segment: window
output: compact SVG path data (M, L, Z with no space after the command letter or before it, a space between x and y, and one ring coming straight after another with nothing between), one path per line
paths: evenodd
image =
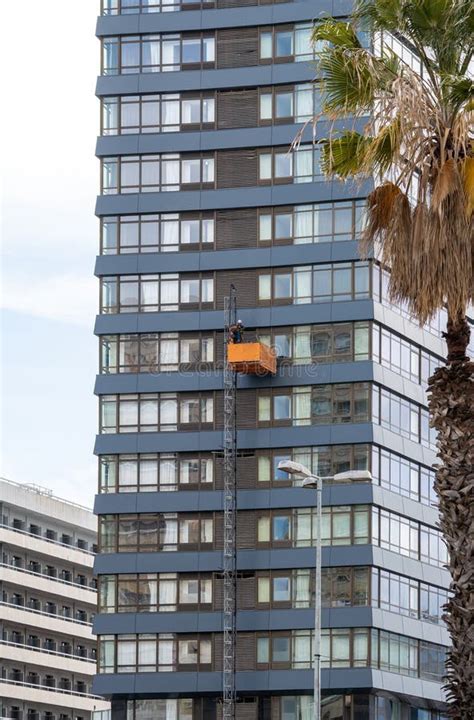
M269 544L275 548L282 545L294 547L309 547L314 545L315 537L315 510L302 508L293 510L272 511L259 515L257 522L257 542L261 544ZM370 535L369 528L369 514L367 506L336 506L323 509L322 536L322 545L337 545L368 544Z
M102 552L156 552L164 550L174 551L191 545L198 548L212 545L214 521L212 515L192 514L179 515L175 513L153 513L134 515L105 515L100 517L100 543Z
M257 601L258 605L270 605L273 607L293 607L297 608L310 607L311 597L310 586L314 585L314 574L309 570L300 569L287 572L279 571L275 571L264 574L259 574L257 578Z
M374 385L372 395L373 418L376 423L395 432L400 435L415 442L419 442L426 447L436 448L436 433L434 429L429 427L429 417L427 409L387 390Z
M127 720L192 720L197 717L200 720L216 720L216 705L213 699L204 698L200 699L185 698L177 699L161 699L131 700L127 701Z
M176 191L182 188L196 189L214 186L214 156L189 157L175 153L174 154L108 157L102 160L102 195L111 195L122 193L155 192Z
M185 610L190 604L198 606L202 610L211 609L213 593L213 577L195 575L190 579L174 573L136 575L100 575L99 580L99 594L100 612L164 612L175 611L182 606Z
M323 509L322 536L322 545L330 545L368 544L369 540L369 514L366 506L336 506Z
M285 87L278 86L259 89L259 118L261 124L299 122L304 122L311 120L313 116L319 113L321 108L321 97L317 85L302 84Z
M178 670L179 665L210 666L212 662L212 649L211 640L203 636L195 636L186 639L172 634L150 635L141 634L139 635L127 635L105 636L100 637L99 667L101 672L149 672Z
M278 119L283 118L289 118L293 116L293 95L290 91L285 93L281 92L276 94L275 112Z
M350 422L367 422L369 418L369 386L365 383L352 384L301 386L290 389L284 389L276 388L271 391L261 391L258 395L258 424L266 423L292 425L328 424Z
M442 568L447 562L447 551L441 533L433 528L380 508L374 508L372 515L373 543L402 555L423 561Z
M291 154L287 148L278 149L278 148L268 151L263 151L259 153L259 180L261 184L282 183L287 183L291 181L298 183L303 182L313 182L321 176L320 163L320 147L301 145L297 152Z
M280 62L306 61L315 59L319 46L314 48L311 42L311 24L294 24L296 25L286 26L277 25L272 28L262 28L260 31L260 44L259 55L261 63Z
M374 324L373 329L373 336L374 358L377 362L416 383L426 385L428 379L442 363L442 359L435 356L423 350L418 346L404 339L387 329Z
M388 271L381 268L378 263L373 263L372 268L373 296L375 300L383 305L388 307L393 311L410 320L411 315L407 308L403 304L390 302L387 290L389 275ZM442 334L446 326L447 318L446 310L442 309L424 326L424 329L438 337L442 337Z
M121 372L129 373L150 372L164 372L177 371L183 368L197 364L204 365L214 363L214 337L200 334L193 337L186 334L182 335L178 333L155 333L150 334L111 336L101 336L101 371L105 374Z
M288 209L274 208L263 208L259 210L259 243L280 242L284 240L289 243L300 244L354 240L359 237L362 227L365 207L363 201L333 202L294 206ZM271 169L267 159L266 161L267 173Z
M189 249L213 246L215 231L215 220L212 214L169 213L158 215L142 215L108 216L101 219L101 254L116 254L158 252L177 252L183 245Z
M298 304L363 299L369 297L369 282L368 263L358 262L354 263L339 263L308 266L298 266L284 272L279 269L269 273L263 273L258 276L258 299L261 304Z
M128 35L117 37L105 37L102 41L102 75L108 75L146 73L177 71L184 69L210 68L214 66L215 58L215 40L214 35L201 34L193 36L186 34L140 35L132 36Z
M322 574L322 602L325 607L370 606L370 576L368 568L326 568Z
M194 305L211 307L214 301L214 278L199 276L193 278L186 275L170 274L160 275L127 275L107 277L103 277L101 281L101 310L103 314L169 311L176 311L182 307Z
M282 460L290 459L310 467L315 474L327 476L353 469L360 470L369 468L369 447L365 445L336 445L332 446L305 447L283 450L266 451L262 450L257 453L257 483L272 483L278 486L298 484L301 480L293 480L291 476L278 469L278 463Z
M287 362L302 364L319 363L348 362L370 359L370 324L366 322L327 325L301 326L286 329L282 328L275 328L268 334L268 330L263 331L257 330L257 336L260 341L275 348L277 356Z
M281 513L273 514L271 518L267 515L260 517L257 524L257 539L259 543L271 543L276 545L281 544L288 544L290 539L291 531L291 514L286 514Z
M380 607L406 616L417 618L419 617L419 593L417 581L380 570L379 573L379 587Z
M375 481L382 486L387 488L394 492L430 505L436 504L436 497L433 487L435 476L434 471L382 448L374 447L372 451L372 474Z

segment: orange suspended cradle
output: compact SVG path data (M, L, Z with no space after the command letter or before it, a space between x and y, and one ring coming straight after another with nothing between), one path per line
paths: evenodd
M276 356L274 350L263 343L257 342L252 343L228 343L227 348L227 358L228 362L236 372L244 374L257 375L276 374Z

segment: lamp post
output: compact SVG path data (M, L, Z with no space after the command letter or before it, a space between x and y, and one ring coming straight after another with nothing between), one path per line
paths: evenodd
M338 473L332 476L318 476L314 474L305 466L300 463L289 460L279 461L278 468L290 474L302 475L304 479L302 484L302 488L316 489L316 555L315 578L315 603L314 622L315 626L314 647L314 701L313 714L314 720L321 720L321 601L322 597L321 588L321 565L322 545L321 540L322 518L322 487L323 481L330 481L341 482L355 480L361 481L363 480L372 481L371 472L364 470L358 471L356 470Z

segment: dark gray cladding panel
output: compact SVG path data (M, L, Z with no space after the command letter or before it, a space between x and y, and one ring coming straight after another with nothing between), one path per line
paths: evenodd
M222 683L222 672L201 672L197 673L171 672L162 673L124 674L113 675L109 674L95 676L93 683L92 692L107 697L113 695L147 695L154 697L160 694L164 696L179 695L189 696L206 693L220 694Z
M326 426L312 426L292 428L273 428L258 430L243 430L238 432L238 447L243 448L278 448L300 446L363 443L372 442L373 436L373 426L369 423Z
M169 572L208 572L222 569L222 552L215 551L211 552L114 553L97 555L94 564L94 573L99 574ZM315 560L315 548L288 548L273 550L242 550L237 552L237 566L239 570L253 570L284 569L313 567ZM352 565L363 566L373 564L373 547L369 545L336 547L324 547L322 551L323 566L337 566Z
M94 511L97 514L120 513L170 512L180 511L185 512L214 511L222 511L223 504L222 492L209 490L205 492L194 491L174 492L157 492L96 495Z
M164 612L160 613L154 612L152 613L129 613L105 614L94 617L93 632L97 634L149 633L178 632L184 633L213 632L222 632L222 612Z
M373 427L371 423L324 426L288 427L238 431L238 448L277 448L319 445L370 443L373 441ZM186 452L222 450L222 431L201 431L203 432L163 433L130 433L96 436L94 453L98 455L120 453Z
M374 318L374 300L357 300L349 302L334 302L276 307L263 307L238 310L246 328L276 327L290 325L304 325L316 323L327 323L341 321L347 322L362 320L370 320ZM111 315L100 315L96 317L95 334L101 335L148 332L169 332L223 329L223 311L213 311L146 313L127 313Z
M315 560L315 548L299 548L295 549L244 550L238 551L238 569L250 569L263 570L271 568L276 569L282 569L308 567L313 567ZM327 547L322 548L322 561L324 566L363 565L372 564L372 546L366 545L339 548Z
M173 694L184 696L192 696L198 694L214 694L220 697L222 682L222 673L176 673L109 674L94 677L92 692L106 697L115 696L138 695L153 697L168 697ZM441 684L387 672L372 670L368 668L338 668L321 670L322 690L340 691L373 689L388 692L412 702L414 698L422 698L424 707L431 707L443 710L441 688ZM272 692L276 694L293 693L311 694L314 686L314 674L312 669L306 670L283 670L240 672L236 673L237 690L242 693L255 694Z
M222 372L204 370L200 372L150 373L125 373L97 376L94 392L98 395L116 393L178 392L223 390ZM276 376L265 376L260 378L249 376L240 377L239 389L257 389L267 387L280 387L312 385L346 382L369 382L374 379L373 364L370 360L344 363L300 365L281 368Z
M305 609L293 609L251 610L239 611L237 617L237 631L271 631L314 628L314 607ZM368 627L372 625L372 608L339 608L335 610L323 609L322 614L322 624L324 628L331 627L340 628L349 627Z
M96 574L176 572L209 572L222 569L222 551L197 553L187 552L171 553L167 552L157 553L119 553L98 555L95 559L94 570ZM444 569L432 566L371 545L351 546L323 548L323 565L328 567L361 566L372 565L434 585L447 588L449 584L449 573ZM238 551L238 570L246 570L290 569L294 568L313 567L315 560L315 548L298 548L294 549Z
M101 554L95 557L94 566L94 572L98 574L113 573L191 572L208 572L222 568L222 552L214 551L210 552L173 552L151 553L119 553Z
M263 147L280 145L289 146L302 126L298 124L279 125L251 128L241 128L210 130L198 132L158 133L108 136L98 138L96 149L96 156L127 155L168 152L171 146L174 152L199 152L231 148ZM326 138L332 127L342 130L348 128L362 132L368 118L363 118L356 121L341 121L333 125L328 122L320 121L317 126L317 138ZM313 142L313 125L307 125L304 129L301 142Z
M342 260L346 262L360 260L357 240L349 241L288 245L269 248L249 248L234 250L218 250L203 252L150 253L145 256L137 254L112 255L98 256L96 260L95 275L100 276L118 274L123 275L145 273L166 273L258 268L324 263Z
M122 634L176 632L181 633L206 632L222 632L223 612L185 612L161 613L151 612L149 613L123 613L100 615L95 618L93 628L94 634ZM242 632L302 629L314 628L314 608L298 609L246 610L237 612L237 630ZM350 608L322 609L322 626L326 628L367 627L373 626L372 609L367 607ZM384 617L386 613L381 612L380 618ZM418 620L413 622L420 624Z
M313 19L316 13L314 0L301 0L297 2L291 2L280 5L256 6L245 7L245 13L238 8L199 10L174 13L140 14L134 14L119 16L106 16L97 18L96 35L101 36L120 34L127 34L190 31L232 27L245 27L280 23L299 22ZM343 0L336 2L332 0L318 0L317 9L317 15L324 15L345 17L352 11L353 3Z
M211 89L243 87L312 81L315 72L314 67L308 63L302 62L223 69L207 70L184 70L179 72L99 76L97 80L96 91L97 96L107 96L121 94L134 94L207 90Z
M264 186L195 191L164 192L133 194L123 194L99 196L96 203L96 215L103 216L118 214L128 214L208 210L285 205L321 202L336 200L364 199L372 189L372 183L368 181L362 183L329 181L320 182L269 186Z
M110 493L95 496L94 514L165 512L220 511L223 507L222 491L191 491L132 493ZM247 510L271 508L310 507L315 504L315 495L300 487L289 487L267 490L238 490L238 510ZM373 486L369 482L339 485L328 485L323 488L323 505L334 505L371 504L373 500Z
M97 436L94 454L115 453L148 453L152 452L207 451L220 449L222 445L222 431L203 431L184 433L171 432L165 433L132 433L109 435L101 435Z
M196 373L189 372L165 373L126 373L115 375L101 375L97 376L94 392L98 395L114 393L120 393L188 391L209 391L222 389L223 385L222 372L214 371L203 371Z
M197 511L210 512L222 510L223 502L222 491L210 491L203 492L190 491L114 494L96 495L94 510L95 514L161 512L190 512ZM396 494L367 482L335 485L328 484L323 487L323 505L328 506L353 505L364 505L373 504L436 528L438 520L436 509L430 507ZM238 510L253 510L273 508L301 508L315 506L315 495L300 487L288 487L265 490L260 489L238 490Z

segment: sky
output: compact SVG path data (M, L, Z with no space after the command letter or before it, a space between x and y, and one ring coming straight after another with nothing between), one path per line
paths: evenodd
M3 80L1 124L1 291L1 376L0 475L21 483L32 483L52 489L55 494L91 507L97 483L97 464L92 452L97 424L97 404L93 391L98 359L98 343L92 332L98 303L98 284L92 273L98 245L98 222L93 213L99 182L99 165L94 153L99 123L99 103L94 94L99 65L99 44L94 34L100 0L81 0L72 4L63 0L26 0L0 3L2 27L11 29L3 33L0 51Z

